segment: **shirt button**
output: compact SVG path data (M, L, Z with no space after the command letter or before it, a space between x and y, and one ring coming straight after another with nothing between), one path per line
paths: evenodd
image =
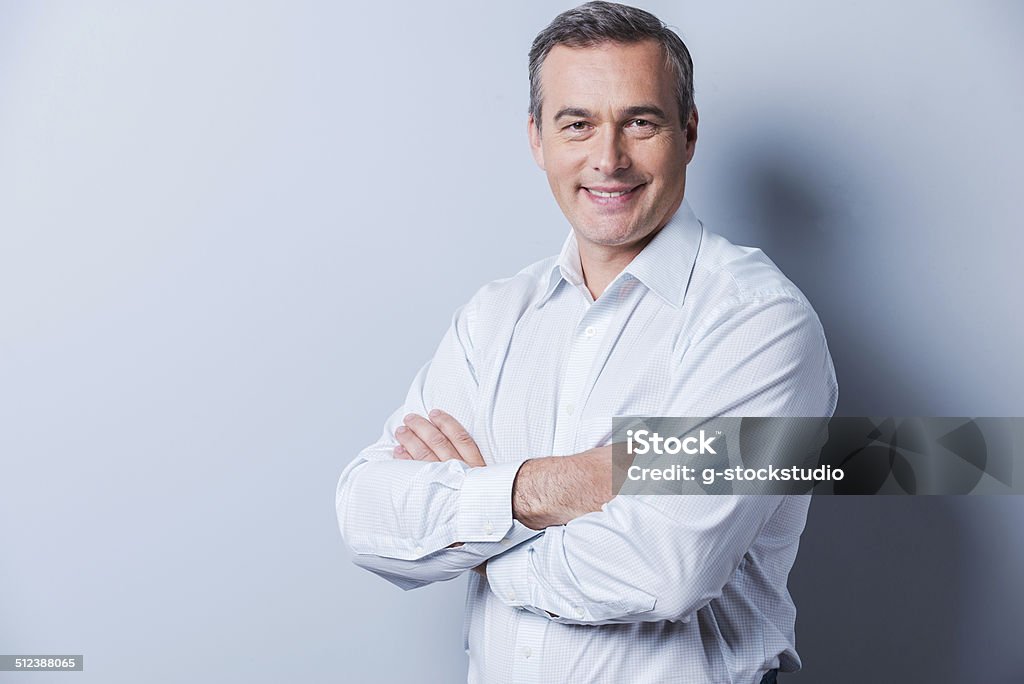
M422 554L424 550L422 546L418 546L415 548L415 552L418 554Z
M584 611L581 609L577 608L576 615L578 619L583 619L585 615Z
M529 659L532 655L532 650L529 646L525 646L522 650L522 654L525 659Z
M564 405L564 409L565 413L571 416L574 412L575 408L574 404L570 403L568 403Z
M585 337L590 338L594 337L597 331L594 326L588 326L584 332Z
M508 594L508 599L511 603L516 601L516 595L513 591Z
M492 524L488 521L489 522L486 522L484 526L484 530L485 534L489 535L493 533L493 528Z

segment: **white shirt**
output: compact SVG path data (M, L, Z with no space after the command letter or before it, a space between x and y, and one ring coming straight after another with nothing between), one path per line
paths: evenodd
M806 518L807 496L617 496L599 511L538 533L512 519L511 487L518 468L527 458L578 453L610 442L613 416L831 416L837 402L837 384L822 328L809 302L760 250L737 246L703 228L685 201L678 213L594 302L583 281L577 244L571 232L560 255L529 266L515 276L487 284L458 312L432 360L417 375L403 404L386 422L381 440L362 451L340 476L336 500L339 525L357 564L406 589L455 577L489 558L486 580L471 572L466 608L465 645L470 656L469 681L489 684L577 682L757 682L769 668L799 669L794 633L795 611L786 584ZM488 465L473 469L458 461L426 462L393 459L394 433L407 413L425 414L435 406L450 413L471 431Z

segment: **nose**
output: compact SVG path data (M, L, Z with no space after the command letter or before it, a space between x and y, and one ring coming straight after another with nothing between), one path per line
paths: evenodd
M608 126L595 137L595 148L593 152L593 168L609 178L619 171L628 168L631 164L626 142L619 126Z

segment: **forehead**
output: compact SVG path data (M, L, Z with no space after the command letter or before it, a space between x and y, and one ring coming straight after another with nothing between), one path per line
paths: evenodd
M611 108L616 109L642 104L655 104L667 112L678 112L675 100L675 76L666 60L664 51L655 40L626 44L609 42L589 47L576 48L558 45L551 49L544 61L540 73L544 117L549 117L563 107L581 107L589 109Z

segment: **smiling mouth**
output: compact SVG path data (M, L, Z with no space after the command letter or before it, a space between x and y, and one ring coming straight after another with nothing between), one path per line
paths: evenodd
M593 199L606 200L625 199L647 184L642 183L633 187L607 188L603 189L593 188L585 186L581 186Z

